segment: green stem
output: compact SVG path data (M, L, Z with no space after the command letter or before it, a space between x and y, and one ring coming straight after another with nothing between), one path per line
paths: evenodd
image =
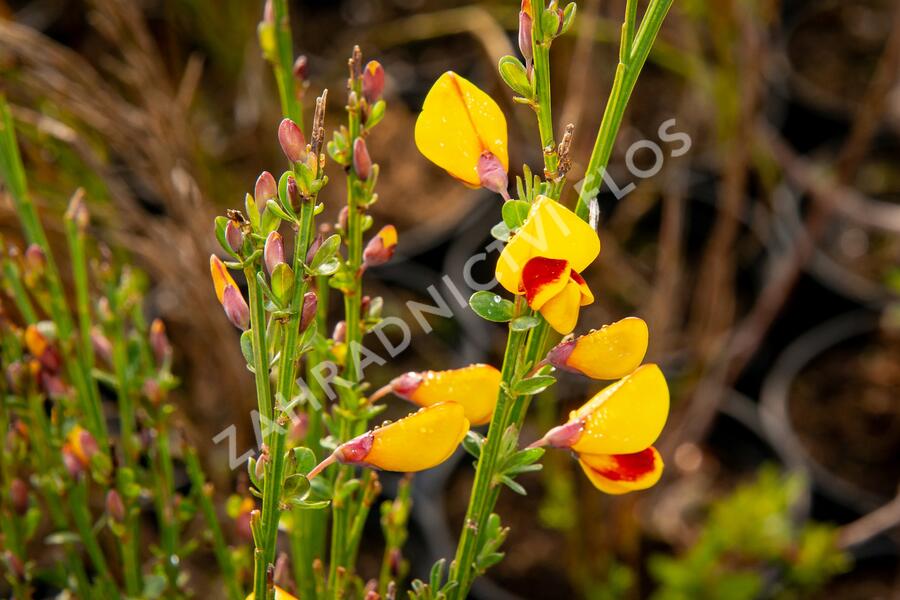
M521 351L527 332L516 331L510 328L501 371L501 384L498 399L485 441L477 464L475 478L455 558L452 564L448 580L457 582L458 586L451 592L451 600L461 600L466 597L474 574L474 563L478 534L483 529L492 508L489 504L492 489L495 485L494 477L503 434L509 424L509 405L513 399L509 392L514 384Z
M24 287L21 276L16 266L9 259L3 259L3 270L4 278L12 293L13 300L22 316L26 325L37 324L38 317L31 301Z
M277 59L274 70L283 114L295 122L303 130L303 117L302 108L296 94L293 66L294 61L292 36L291 32L289 12L286 0L274 0L273 4L275 20L275 36Z
M555 140L552 116L550 72L549 54L552 40L544 40L544 33L541 26L542 18L535 18L532 30L534 61L534 72L536 104L535 108L538 122L542 152L544 160L544 176L554 189L561 188L562 181L557 182L558 175L559 157Z
M212 490L208 487L195 449L190 447L186 452L185 458L188 475L201 512L202 512L213 542L213 550L223 578L225 587L229 600L242 600L244 596L239 584L231 553L226 543L211 496Z
M119 593L112 581L104 555L97 540L93 527L93 521L89 511L87 488L86 482L83 478L70 487L70 504L74 523L87 553L97 573L101 587L104 591L104 597L113 598L120 598Z
M576 207L576 213L585 220L589 213L589 202L598 194L602 181L602 176L608 164L616 137L628 102L642 68L673 0L651 0L638 29L630 50L626 46L619 54L627 59L620 62L617 67L612 88L604 113L591 156L585 172L585 177ZM623 46L627 41L628 26L623 28ZM629 6L628 11L636 10L636 6ZM637 4L633 0L629 0L630 5Z
M157 486L156 503L160 529L161 546L164 553L164 569L172 590L177 589L178 571L178 526L173 502L172 493L174 489L174 478L168 427L163 423L159 425L156 442L156 464L154 469L157 480Z

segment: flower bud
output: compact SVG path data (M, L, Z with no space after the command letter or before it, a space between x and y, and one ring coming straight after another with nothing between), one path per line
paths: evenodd
M264 444L261 452L255 463L254 475L258 481L262 481L265 478L266 466L270 461L270 456L267 448Z
M241 231L239 224L232 220L229 220L225 229L225 236L230 248L236 253L240 252L243 245L243 234Z
M106 496L105 502L107 515L115 522L120 523L124 521L126 515L125 512L125 507L120 494L114 489L110 489Z
M311 264L318 250L321 246L324 240L323 234L318 232L310 244L305 259L307 264Z
M289 176L287 183L287 194L290 205L295 212L299 211L301 207L301 193L296 180L293 176Z
M156 317L151 324L149 335L149 343L151 347L158 366L170 359L172 352L172 348L167 337L163 321Z
M25 569L22 560L10 550L6 550L3 554L3 559L6 565L8 572L15 576L16 579L21 580L25 580Z
M260 207L264 207L267 201L277 196L277 183L271 173L267 171L263 171L259 176L256 182L254 192L254 198L256 202Z
M157 380L153 378L147 378L144 383L141 390L143 394L153 406L159 406L165 398L166 393Z
M33 379L33 375L27 365L21 361L12 361L6 368L5 373L6 379L10 389L14 394L24 396L29 385L29 379Z
M347 231L347 228L349 216L349 207L345 205L342 208L339 213L337 226L343 231Z
M224 289L222 305L229 320L236 327L242 330L248 330L250 322L250 312L249 307L238 289L232 285L226 285Z
M237 289L237 285L234 281L224 263L216 255L210 255L210 270L217 298L220 303L224 303L224 291L227 286L230 285Z
M522 55L526 61L526 65L530 64L533 59L532 30L532 17L526 10L526 3L530 11L530 4L529 0L524 0L522 4L522 9L519 14L519 19L518 42L519 48Z
M86 467L77 457L70 446L64 445L62 449L62 457L63 463L68 473L74 478L79 478L85 471Z
M332 336L333 341L340 344L344 342L346 338L346 323L343 319L336 324L336 325L333 331Z
M377 61L372 61L368 62L363 71L362 76L362 92L366 101L371 105L381 99L383 93L385 82L385 73L381 64Z
M275 24L275 15L273 3L273 0L266 0L264 5L263 22L270 24Z
M27 484L21 479L17 477L10 480L9 494L11 506L17 515L22 516L27 512L29 504L29 494Z
M38 360L43 368L51 372L57 372L61 366L61 358L58 352L50 343L38 325L31 324L27 327L25 333L25 345L31 355Z
M482 152L477 164L477 173L482 187L501 195L504 199L509 200L508 187L508 175L501 162L494 154L487 150Z
M310 291L305 293L301 312L300 329L301 333L305 331L313 321L316 316L318 305L317 293Z
M65 218L74 222L79 231L84 231L87 227L90 219L87 207L84 199L85 193L83 189L79 188L71 198L65 214Z
M272 231L267 238L264 247L264 262L269 275L271 276L277 265L281 264L285 262L284 255L284 250L283 237L276 231Z
M353 153L353 163L354 171L361 181L367 181L371 173L372 165L371 159L364 139L358 136L354 142Z
M111 343L98 327L91 328L91 340L94 353L98 358L107 364L112 364L112 348Z
M31 276L38 276L44 272L47 262L46 255L42 247L37 244L30 244L24 252L24 266Z
M284 154L291 163L295 163L302 162L306 153L306 141L302 130L291 120L286 118L281 123L278 130L278 139Z
M303 84L308 78L308 58L304 55L298 55L292 67L292 72L295 79L299 84Z
M60 400L66 396L69 390L62 380L57 374L53 374L43 369L40 374L40 386L43 393L51 399L56 400Z
M398 239L396 228L392 225L386 225L368 243L363 253L363 260L366 266L377 266L387 263L392 257L395 251Z

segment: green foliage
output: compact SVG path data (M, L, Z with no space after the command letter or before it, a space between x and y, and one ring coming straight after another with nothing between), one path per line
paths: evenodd
M803 486L797 476L783 476L775 468L767 467L761 470L754 481L741 485L730 495L713 504L698 539L681 557L654 555L649 562L650 572L660 586L653 596L656 600L708 599L750 600L761 595L783 597L805 597L819 588L832 577L848 569L850 559L836 546L836 531L833 526L817 523L796 524L791 515L791 509ZM765 577L777 573L771 582Z

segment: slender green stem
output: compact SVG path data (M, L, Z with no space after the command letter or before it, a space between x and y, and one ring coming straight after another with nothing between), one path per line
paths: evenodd
M212 539L214 553L222 575L227 595L229 600L242 600L244 596L238 582L236 570L233 562L231 553L227 545L221 528L216 510L211 498L212 491L206 482L195 448L189 448L185 454L187 471L195 497L202 512Z
M157 488L155 497L160 529L160 536L161 546L164 553L164 568L171 590L177 589L178 571L178 525L173 502L172 492L174 488L174 477L169 436L169 430L164 420L158 427L156 442L156 452L154 470L157 482Z
M474 563L478 533L483 530L491 507L487 506L495 483L494 476L503 435L509 423L509 408L513 399L509 392L514 384L520 355L527 332L516 331L510 328L501 371L501 385L498 399L485 441L477 464L475 478L455 558L452 564L448 580L457 582L458 586L451 592L451 600L461 600L466 597L474 575Z
M627 62L633 45L636 25L638 4L637 0L627 0L626 7L625 19L623 24L620 48L620 62Z
M70 486L70 504L74 523L87 553L96 571L104 597L113 598L120 598L119 592L112 581L105 557L96 537L93 527L93 521L89 511L87 488L87 482L83 478Z
M22 282L22 279L17 267L9 259L3 259L3 270L4 278L12 294L13 299L26 324L30 325L35 323L39 320L37 314Z
M627 57L627 61L620 61L617 67L611 91L587 168L576 207L576 213L582 218L586 218L589 212L589 203L599 192L604 172L608 164L616 137L629 99L642 68L649 54L660 28L673 0L651 0L635 36L630 52L625 48L620 54ZM623 45L627 41L626 34L628 29L626 26L623 30ZM635 11L637 7L628 7ZM629 4L637 4L631 0Z
M562 182L557 182L558 174L559 158L554 133L552 114L549 54L552 40L544 38L541 18L535 18L532 30L534 61L535 108L539 127L540 140L544 161L544 175L548 182L555 188L561 188Z
M303 130L303 117L302 108L296 94L293 66L294 59L292 38L288 8L286 0L274 0L273 4L275 20L275 36L277 60L275 67L275 73L283 114L295 122Z

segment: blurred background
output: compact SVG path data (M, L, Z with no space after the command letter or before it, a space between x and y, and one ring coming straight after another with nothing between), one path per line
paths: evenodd
M580 323L598 325L630 315L642 316L651 327L650 360L661 364L671 384L674 411L659 446L668 468L661 484L647 492L616 498L597 493L567 456L548 454L544 471L521 478L529 496L503 495L498 511L511 528L506 558L472 594L480 598L738 598L769 597L899 598L900 427L900 3L889 0L676 0L636 88L609 169L621 197L606 186L600 196L601 257L585 275L597 298ZM0 89L12 103L31 185L56 243L64 244L59 216L74 188L84 186L94 220L92 236L148 274L150 312L166 321L182 383L177 403L223 499L242 482L228 467L228 449L211 438L230 424L238 425L240 452L254 443L249 415L256 402L234 329L223 316L208 281L208 255L217 249L211 220L229 207L240 206L260 171L283 164L274 130L281 117L275 83L255 39L262 3L239 0L41 0L0 2ZM381 168L374 218L400 229L398 258L367 274L368 293L385 297L384 315L407 316L406 301L432 302L426 289L446 274L462 288L465 262L491 242L490 227L502 219L496 196L460 185L421 157L413 142L414 119L433 80L450 68L473 81L497 99L509 121L512 174L542 164L536 122L529 108L516 104L495 70L499 56L516 53L517 1L463 4L439 0L338 0L290 3L296 53L308 56L307 108L326 86L332 93L327 132L340 123L348 54L355 43L386 68L388 114L370 139L370 153ZM571 183L582 177L616 65L624 0L580 0L575 29L552 45L553 95L557 136L567 122L575 124ZM413 529L407 550L414 576L424 575L436 558L451 556L473 475L463 455L415 480ZM366 376L377 387L401 372L501 360L502 328L491 329L465 309L452 319L430 316L431 333L413 325L411 348ZM567 376L536 404L523 439L532 439L598 389L592 382ZM321 197L333 219L344 202L344 179L335 170ZM376 570L382 544L375 514L360 570ZM0 234L15 241L21 234L6 198L0 199ZM492 265L480 263L474 279L490 280ZM571 187L562 201L574 204Z

